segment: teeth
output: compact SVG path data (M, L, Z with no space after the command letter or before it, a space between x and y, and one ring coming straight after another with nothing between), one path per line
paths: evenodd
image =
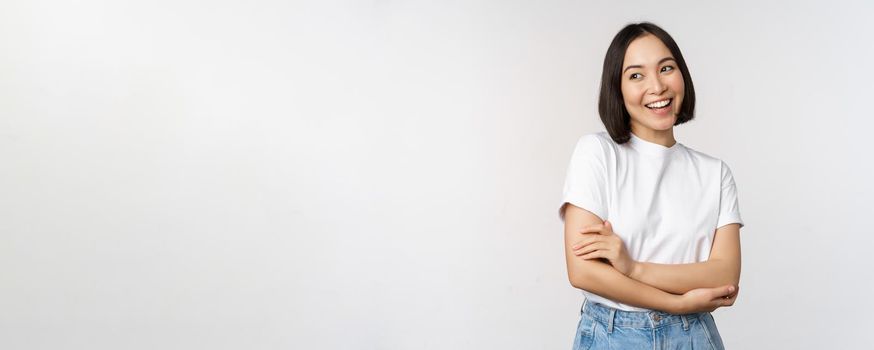
M645 105L650 108L660 108L665 106L669 104L671 100L669 100L671 99L665 100Z

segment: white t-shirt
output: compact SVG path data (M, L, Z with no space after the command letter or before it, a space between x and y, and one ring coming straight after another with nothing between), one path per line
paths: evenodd
M615 232L623 241L631 258L637 261L668 264L692 263L706 261L709 256L716 229L727 224L738 223L743 226L739 210L736 186L729 167L721 160L687 147L678 142L670 148L641 139L632 133L630 141L624 144L616 144L605 131L582 136L576 145L567 172L559 215L562 221L565 202L589 211L612 223ZM626 311L649 311L645 309L616 302L584 290L583 295L591 301Z

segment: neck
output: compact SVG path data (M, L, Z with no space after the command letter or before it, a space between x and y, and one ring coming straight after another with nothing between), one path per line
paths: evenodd
M658 144L669 148L673 146L676 142L673 133L673 127L665 130L640 129L632 127L632 133L639 138L649 142Z

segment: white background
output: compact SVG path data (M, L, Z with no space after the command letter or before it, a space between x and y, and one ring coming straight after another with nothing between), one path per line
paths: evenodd
M874 44L870 2L733 2L729 5L700 2L465 1L455 2L360 1L356 2L218 1L4 1L0 6L0 349L565 349L571 347L582 296L567 281L557 208L571 150L581 134L603 130L597 115L597 94L604 54L614 34L630 21L651 20L673 35L686 57L698 96L697 119L675 129L679 142L727 161L734 172L744 221L741 295L734 307L713 313L728 349L861 348L870 335L873 172L871 146Z

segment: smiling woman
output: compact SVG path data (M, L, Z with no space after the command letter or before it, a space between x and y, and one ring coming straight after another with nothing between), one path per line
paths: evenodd
M578 142L569 165L559 214L565 223L565 251L569 281L585 296L573 349L639 348L670 349L723 348L722 340L710 311L732 305L737 297L740 272L739 230L744 225L739 212L736 186L729 167L719 159L685 146L674 139L673 127L691 120L694 115L695 95L690 74L677 44L665 31L649 22L627 25L614 38L605 58L598 112L608 132L583 135Z
M627 142L633 129L646 139L662 140L667 135L655 131L669 129L672 136L671 126L685 123L694 118L695 94L692 79L680 49L668 33L651 23L641 23L627 27L618 33L608 49L604 63L599 104L599 111L602 121L613 139L620 143ZM648 104L668 100L669 105L660 109L650 109L653 113L647 113Z

